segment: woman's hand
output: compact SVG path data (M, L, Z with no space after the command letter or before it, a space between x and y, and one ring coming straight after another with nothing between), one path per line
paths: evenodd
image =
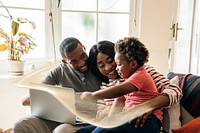
M134 126L135 126L136 129L139 125L139 127L143 127L143 126L147 119L150 114L152 114L152 111L151 111L149 112L148 112L143 115L138 117L136 121ZM131 121L128 122L131 123Z

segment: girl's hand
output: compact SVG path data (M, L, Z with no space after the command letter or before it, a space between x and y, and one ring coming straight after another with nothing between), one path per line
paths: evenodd
M83 92L83 94L82 92L80 96L81 100L90 100L94 98L92 95L92 92Z

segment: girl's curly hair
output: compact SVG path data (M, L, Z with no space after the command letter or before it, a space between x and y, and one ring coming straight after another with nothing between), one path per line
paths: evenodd
M129 61L136 60L139 65L141 66L145 64L147 61L148 63L149 53L147 49L144 44L139 41L139 40L134 37L125 37L125 38L118 41L117 42L115 45L115 52L118 52L124 56L124 58L128 60Z

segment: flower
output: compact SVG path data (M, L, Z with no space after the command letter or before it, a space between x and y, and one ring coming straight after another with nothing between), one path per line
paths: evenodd
M31 24L32 28L35 29L36 27L35 23L34 22L30 22L28 19L19 17L15 21L9 12L8 8L4 6L2 2L0 0L0 3L6 10L9 16L4 15L0 14L0 16L2 16L6 18L10 19L11 23L9 25L11 26L11 30L12 30L10 34L12 34L9 36L6 32L5 33L1 27L0 28L0 37L3 38L3 42L0 42L0 51L6 51L6 49L9 53L8 60L15 60L19 61L20 60L22 55L27 54L28 54L30 49L33 50L33 47L37 46L35 42L34 44L34 38L26 33L24 32L20 32L19 30L19 26L22 24L26 23Z

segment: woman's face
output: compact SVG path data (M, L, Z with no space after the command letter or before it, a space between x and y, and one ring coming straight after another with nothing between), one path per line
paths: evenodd
M98 53L97 58L97 66L98 68L101 73L102 74L110 79L116 79L118 77L116 69L116 64L113 58L106 54L100 53Z

